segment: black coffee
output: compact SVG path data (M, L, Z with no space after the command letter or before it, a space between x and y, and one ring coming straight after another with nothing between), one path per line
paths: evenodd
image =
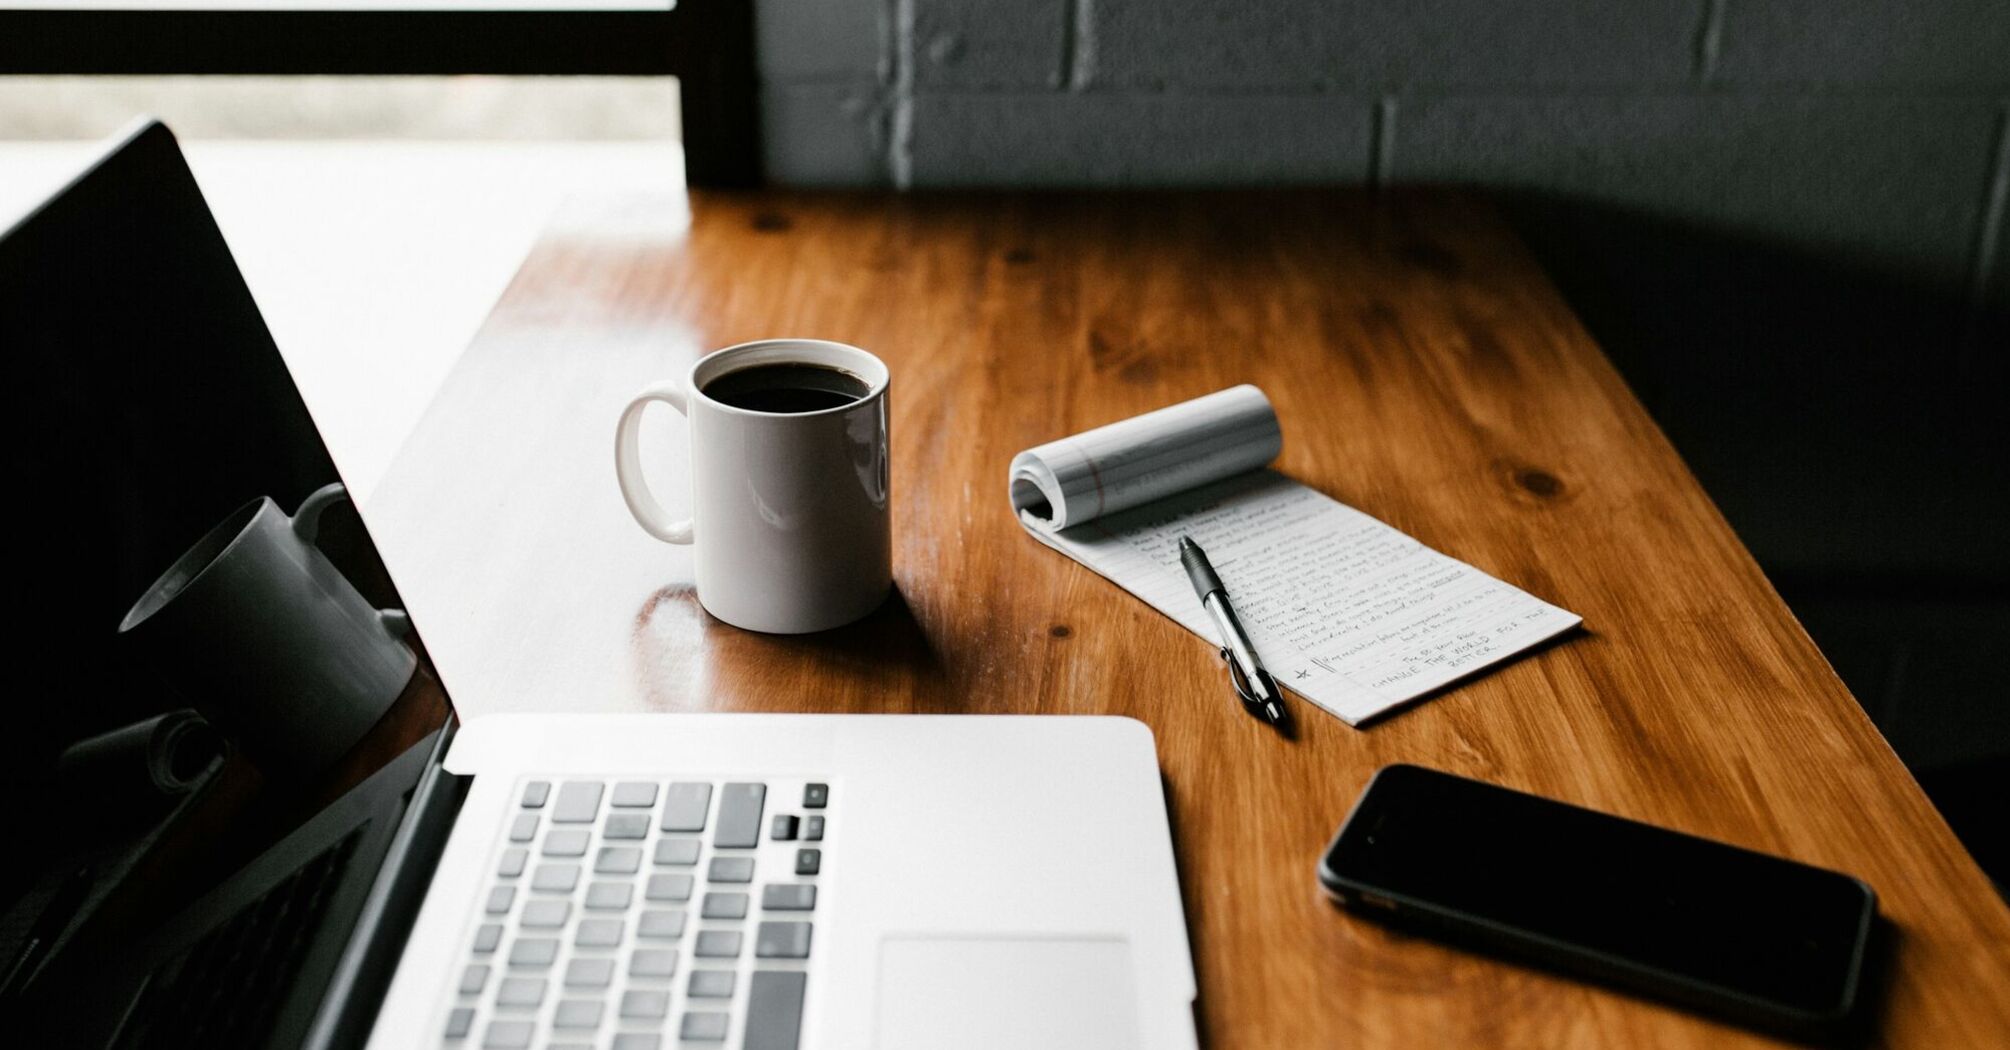
M858 401L870 391L869 385L850 373L817 365L797 363L779 363L745 368L719 376L702 386L704 395L729 406L755 411L782 414L811 412L840 407Z

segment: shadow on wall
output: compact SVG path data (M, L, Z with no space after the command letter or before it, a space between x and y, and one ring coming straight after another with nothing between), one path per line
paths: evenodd
M1571 303L1777 582L1797 585L1839 582L1904 591L2010 591L2010 547L2000 541L2010 520L2010 420L2001 409L2010 369L2010 303L2002 297L1978 313L1964 287L1939 287L1734 234L1546 196L1503 195L1518 227Z
M1499 195L1534 251L1862 703L1998 884L2010 883L2010 836L1989 819L2001 798L2010 797L2010 692L1992 664L2010 638L2010 390L2010 274L1998 274L1980 309L1967 287L1933 287L1911 277L1729 233L1544 194Z

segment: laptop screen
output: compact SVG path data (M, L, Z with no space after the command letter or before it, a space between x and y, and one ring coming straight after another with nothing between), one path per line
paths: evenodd
M366 739L413 684L431 675L387 573L188 168L167 128L153 122L136 129L68 186L0 236L0 346L6 361L7 538L15 575L7 730L0 734L0 779L31 827L16 841L40 845L0 870L0 901L6 908L0 966L20 956L26 931L62 896L100 898L160 824L214 787L218 772L236 772L240 796L311 798L337 770L353 780L375 760ZM285 818L271 818L264 839L285 834ZM221 765L208 761L224 746L233 756Z

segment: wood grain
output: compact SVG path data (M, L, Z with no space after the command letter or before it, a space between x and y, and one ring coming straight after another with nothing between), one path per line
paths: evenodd
M694 197L688 229L675 202L603 203L543 238L366 510L460 709L1102 713L1139 717L1157 733L1200 982L1199 1018L1209 1047L1732 1046L1764 1039L1625 996L1391 934L1325 905L1312 876L1317 854L1374 768L1399 760L1429 765L1853 873L1876 887L1896 935L1876 1043L1926 1047L2010 1045L2010 915L1671 448L1512 234L1481 201L1435 194L904 197L710 193ZM1357 731L1300 703L1301 738L1285 745L1233 705L1212 649L1090 572L1022 535L1004 499L1008 458L1035 443L1243 381L1263 387L1284 420L1284 472L1584 617L1586 631ZM787 334L820 336L868 347L891 364L897 597L865 623L812 638L759 637L710 620L693 600L686 552L650 541L628 518L611 477L612 422L628 394L719 345ZM679 430L661 420L656 480L674 511L684 496Z

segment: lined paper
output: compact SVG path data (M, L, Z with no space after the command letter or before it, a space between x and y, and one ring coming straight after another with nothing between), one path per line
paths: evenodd
M1030 450L1013 461L1014 506L1029 534L1108 578L1213 645L1219 641L1179 562L1178 539L1188 534L1207 551L1262 659L1280 684L1354 726L1569 630L1582 619L1434 549L1376 519L1269 469L1224 470L1263 446L1263 427L1248 417L1252 393L1267 414L1268 403L1254 387L1240 387L1126 422L1157 418L1127 447L1124 433L1111 426ZM1168 478L1202 478L1121 509L1092 514L1098 495L1066 480L1103 473L1099 451L1114 458L1133 495L1143 477L1169 487ZM1048 458L1057 448L1074 457L1053 471L1057 495L1020 505L1021 460ZM1197 443L1207 451L1207 468L1171 466L1169 451ZM1212 436L1199 438L1179 430L1183 418ZM1271 438L1270 453L1256 468L1274 457L1282 442ZM1220 435L1243 435L1239 449Z

